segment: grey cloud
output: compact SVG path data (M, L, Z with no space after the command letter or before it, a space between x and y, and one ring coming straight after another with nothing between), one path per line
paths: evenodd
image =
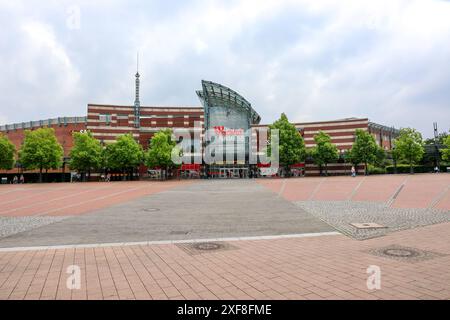
M449 53L450 23L444 20L445 12L450 13L450 4L436 1L398 1L400 16L372 3L367 9L358 2L327 1L323 6L307 1L222 2L218 1L150 1L112 1L20 1L13 4L0 2L0 105L0 122L18 122L64 115L84 115L89 102L104 103L133 104L136 51L141 51L142 101L143 105L199 105L195 92L202 79L217 81L231 87L248 98L262 116L264 122L271 122L285 111L292 121L321 120L354 116L368 116L371 120L388 125L417 127L426 136L432 135L432 121L438 121L443 131L450 122L449 103L450 68ZM81 9L80 30L67 27L68 8L75 4ZM373 10L379 15L374 24L370 21Z

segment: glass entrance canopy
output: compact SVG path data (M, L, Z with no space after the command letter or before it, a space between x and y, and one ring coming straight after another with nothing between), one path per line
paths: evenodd
M241 129L245 130L249 129L252 124L259 124L261 118L256 111L254 111L249 102L239 94L233 90L220 84L209 81L202 80L202 89L196 92L205 110L205 128L210 129L217 126L229 129Z
M205 121L204 126L207 133L205 136L205 146L217 153L223 155L213 161L217 164L231 163L238 164L248 164L251 136L250 130L252 125L259 124L261 118L246 99L233 90L220 84L203 80L202 83L202 89L196 92L204 108L204 117Z

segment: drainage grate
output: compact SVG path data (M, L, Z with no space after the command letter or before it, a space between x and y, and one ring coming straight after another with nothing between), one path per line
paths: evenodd
M141 210L147 212L153 212L161 210L158 208L145 208Z
M209 242L205 242L203 243L196 243L192 245L196 250L209 251L217 250L225 248L223 247L225 246L221 243Z
M372 249L365 252L378 256L406 262L418 262L433 259L438 257L447 256L444 254L438 253L430 251L427 251L409 247L405 247L397 245L392 245L387 247Z
M202 242L186 243L178 244L176 245L187 253L191 255L193 255L205 253L211 253L229 250L238 249L238 248L225 242L213 242L207 241L209 242Z
M170 235L185 235L189 234L189 231L172 231L171 230Z

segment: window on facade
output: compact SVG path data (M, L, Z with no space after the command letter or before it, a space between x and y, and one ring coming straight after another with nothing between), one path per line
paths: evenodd
M100 114L99 117L99 121L101 122L110 123L111 121L111 115L109 114Z

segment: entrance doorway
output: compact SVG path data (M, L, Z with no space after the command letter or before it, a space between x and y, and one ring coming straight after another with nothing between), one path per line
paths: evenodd
M212 178L229 179L249 178L249 168L245 166L225 166L227 167L221 166L211 166L209 169L210 175Z

